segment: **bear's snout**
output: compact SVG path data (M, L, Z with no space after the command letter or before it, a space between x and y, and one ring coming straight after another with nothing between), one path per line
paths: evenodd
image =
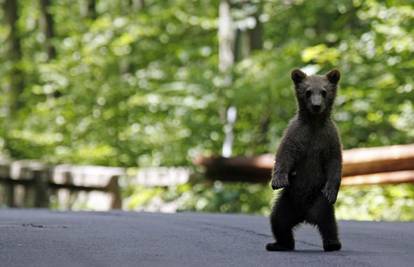
M320 104L314 105L313 103L312 108L312 110L315 112L320 112L321 110L321 105Z

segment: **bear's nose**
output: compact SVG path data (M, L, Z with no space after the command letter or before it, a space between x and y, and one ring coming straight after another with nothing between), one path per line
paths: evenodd
M321 110L321 105L312 105L312 107L313 111L318 112Z

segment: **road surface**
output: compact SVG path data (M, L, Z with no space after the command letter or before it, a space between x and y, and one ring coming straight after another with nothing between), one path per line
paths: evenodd
M20 210L0 209L0 266L146 266L315 266L414 266L414 223L357 222L349 221L338 222L343 248L340 252L323 252L320 239L317 230L307 224L296 230L296 252L265 252L265 244L272 240L267 218L259 216L185 213L173 214L147 213L137 213L117 211L109 212L55 212L44 210Z

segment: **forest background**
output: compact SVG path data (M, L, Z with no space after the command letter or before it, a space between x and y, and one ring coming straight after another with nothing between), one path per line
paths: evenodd
M197 155L221 155L225 136L226 113L230 106L238 110L233 132L232 155L255 155L275 152L284 129L295 111L295 102L289 74L291 69L299 66L309 74L326 72L336 66L343 74L333 117L340 129L344 149L414 143L414 5L412 0L265 0L198 0L124 0L38 0L0 0L2 7L0 15L0 102L0 153L15 159L38 159L52 163L94 164L135 168L154 166L191 166L196 174L191 183L167 188L146 188L125 184L123 192L128 209L140 209L156 201L166 204L174 202L178 210L268 214L273 193L267 185L213 182L206 180L192 162ZM348 187L341 190L337 206L337 216L342 219L395 220L414 220L414 185ZM231 22L230 40L220 38L220 23ZM228 42L233 58L224 59L220 46Z

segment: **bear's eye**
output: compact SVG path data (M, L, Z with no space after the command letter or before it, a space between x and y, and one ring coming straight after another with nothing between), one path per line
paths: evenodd
M326 90L322 90L324 91L321 91L322 96L325 98L327 94Z
M310 97L312 93L311 90L307 90L305 93L306 97L309 98Z

